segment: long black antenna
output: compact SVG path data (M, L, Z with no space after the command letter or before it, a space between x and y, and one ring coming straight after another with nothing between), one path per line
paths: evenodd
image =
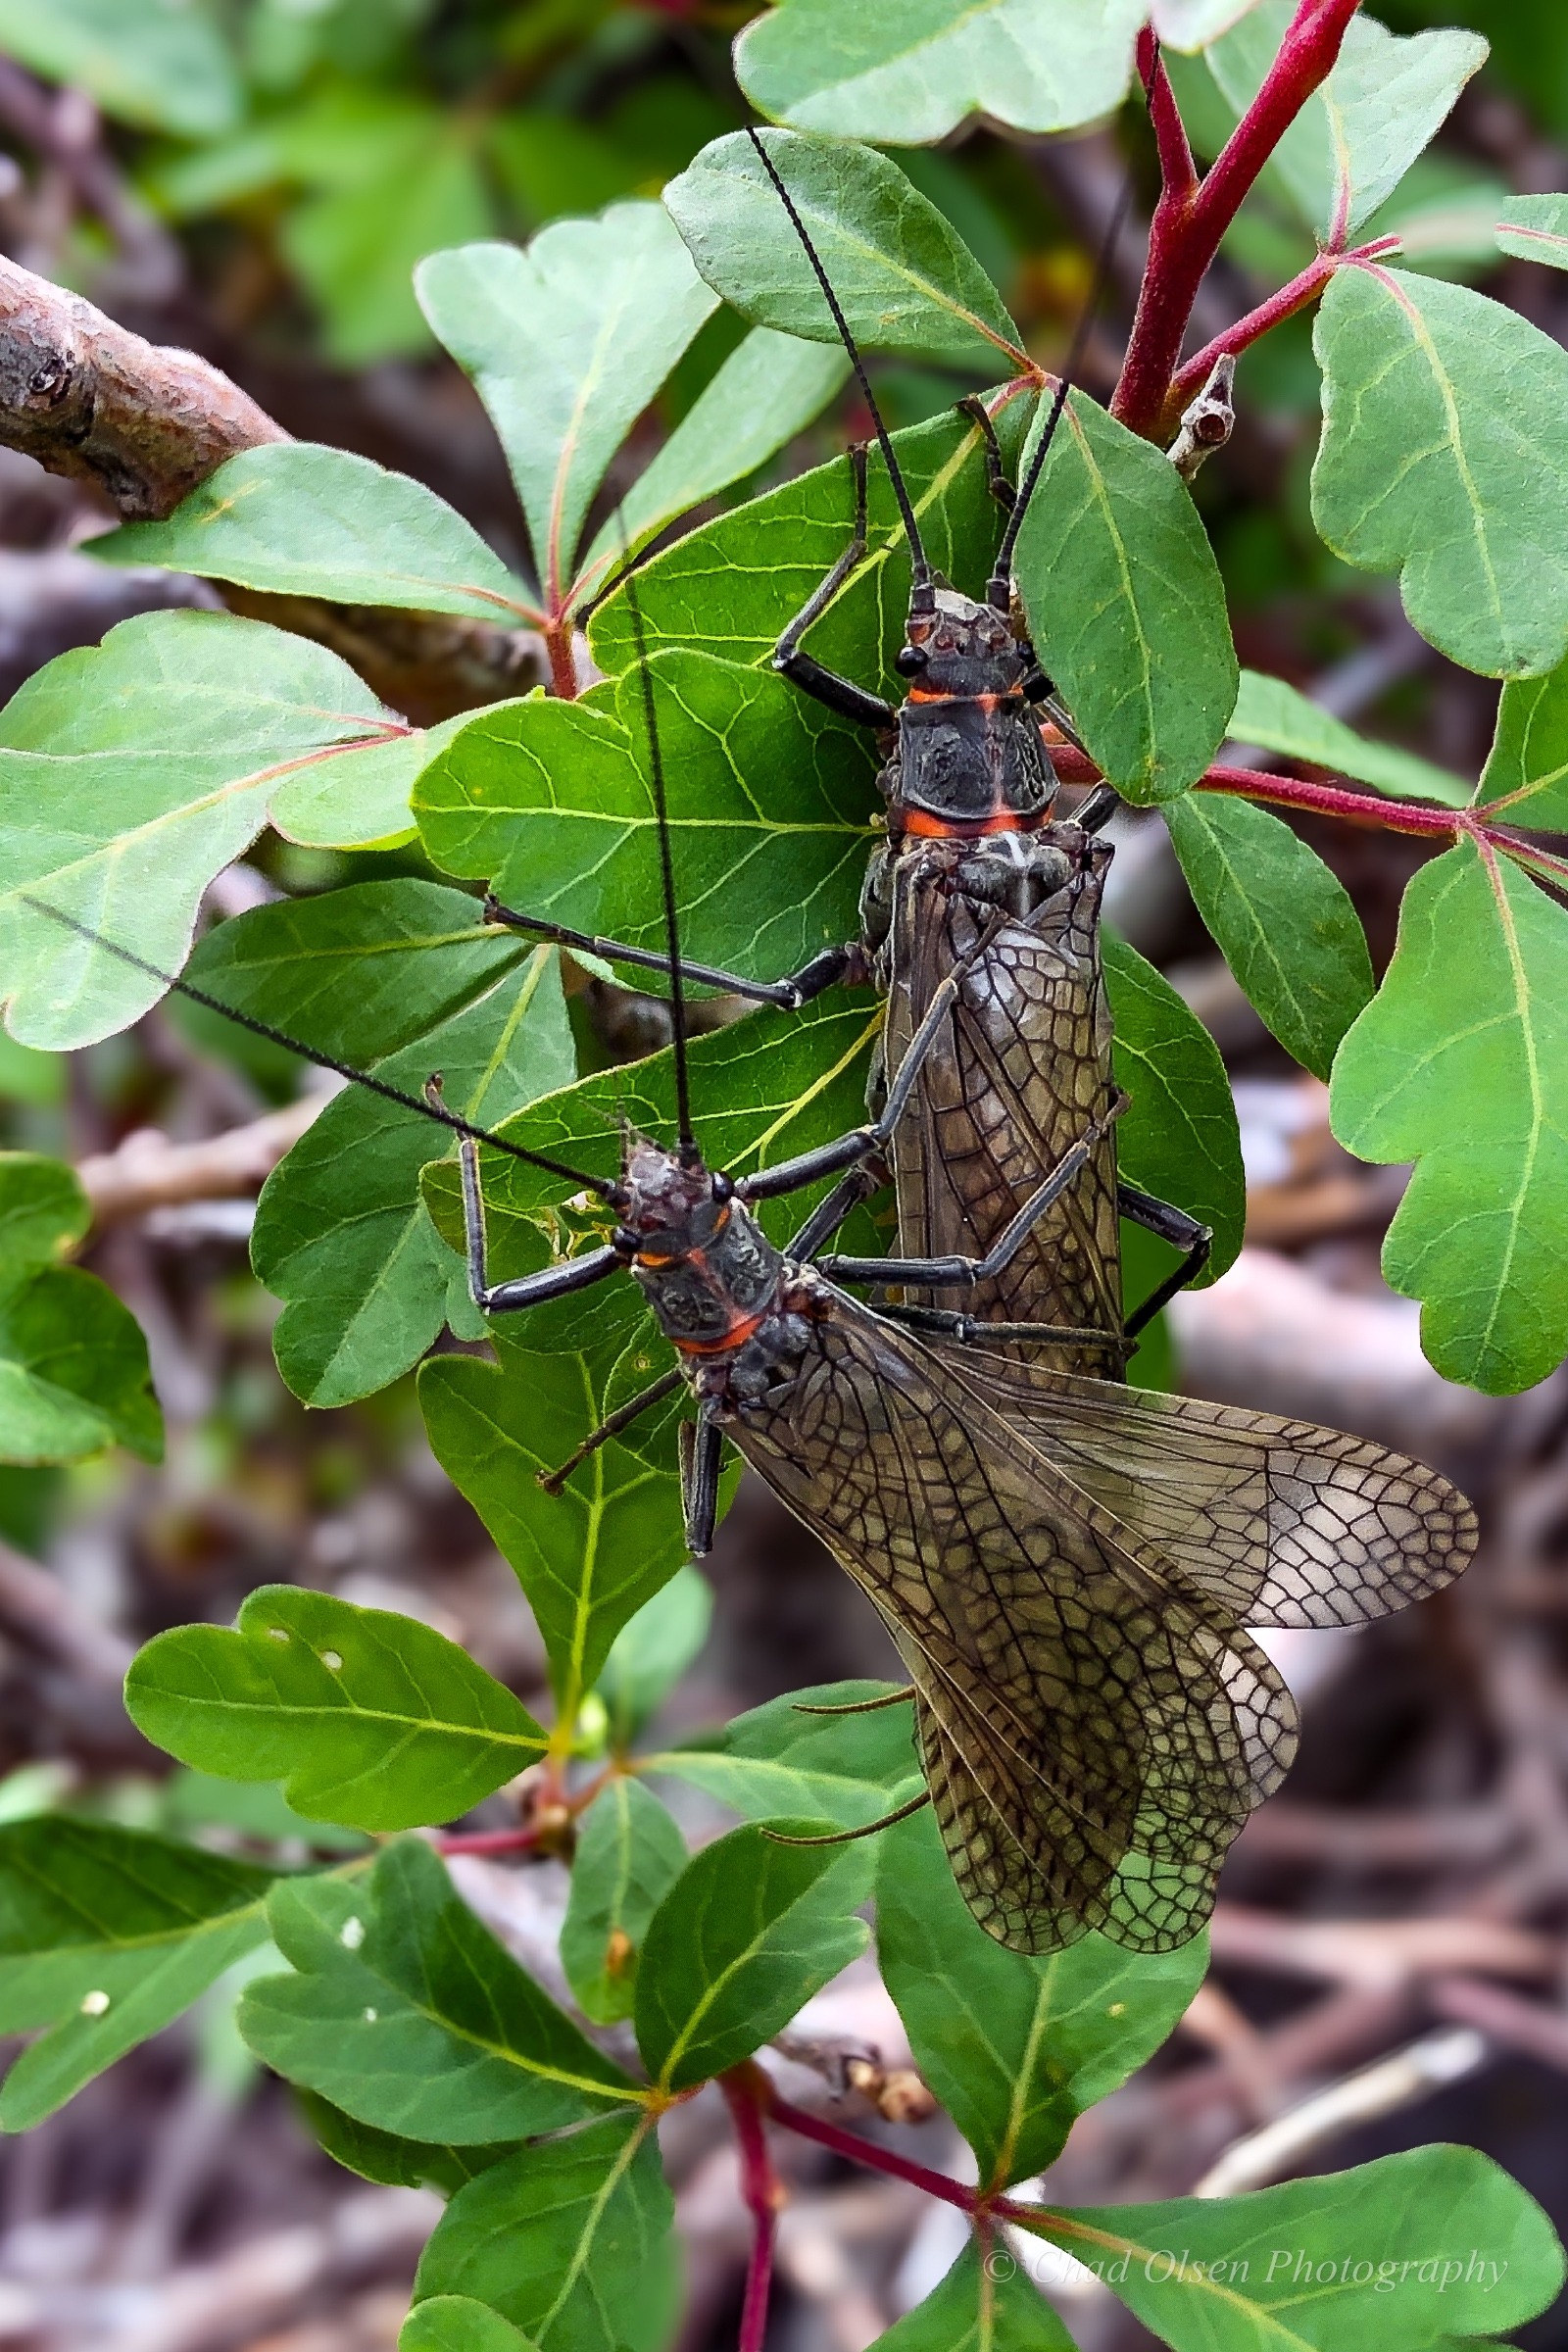
M900 512L909 551L912 576L910 613L935 611L935 590L911 502L857 343L822 262L790 192L754 125L747 125L748 136L784 208L821 288L871 417Z
M674 873L665 779L657 716L654 683L648 661L647 644L637 592L629 569L621 575L634 641L649 746L651 776L659 842L666 947L669 963L671 1018L679 1157L683 1165L694 1165L701 1157L692 1128L687 1052L688 1022L679 941Z
M340 1076L364 1090L441 1124L452 1131L565 1180L618 1207L623 1197L618 1184L584 1172L470 1122L436 1102L420 1098L301 1041L281 1029L245 1012L99 933L62 909L26 893L20 893L21 903L53 920L136 970L249 1032L281 1047L310 1063Z
M1134 193L1132 173L1127 174L1100 247L1090 286L1063 368L1059 375L1047 420L1015 498L998 551L986 596L993 608L1005 612L1010 607L1011 565L1017 538L1076 378L1082 367L1091 334L1113 269L1115 252Z

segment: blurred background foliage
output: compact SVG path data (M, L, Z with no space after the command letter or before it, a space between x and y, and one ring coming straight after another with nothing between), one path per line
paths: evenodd
M728 59L743 0L0 0L0 248L152 339L203 352L295 435L358 451L430 483L516 565L528 563L500 449L469 386L429 337L409 283L423 254L658 192L707 141L747 119ZM353 1408L308 1414L278 1380L268 1344L275 1308L246 1269L248 1204L233 1200L110 1226L90 1256L146 1330L170 1440L162 1469L115 1453L69 1469L0 1465L0 1545L41 1560L109 1647L73 1660L11 1587L0 1598L0 1819L66 1802L206 1834L272 1837L238 1819L255 1792L162 1774L121 1710L113 1649L195 1617L226 1622L256 1584L291 1580L428 1618L536 1705L545 1662L513 1578L428 1453L409 1379ZM1279 1340L1264 1403L1371 1428L1491 1494L1509 1477L1505 1548L1561 1565L1561 1390L1482 1413L1404 1354L1354 1353L1385 1308L1376 1247L1397 1198L1396 1172L1355 1169L1331 1142L1321 1100L1250 1016L1197 918L1155 817L1119 844L1115 920L1211 1025L1237 1085L1252 1189L1249 1241L1290 1252L1317 1306ZM1377 1920L1468 1902L1464 1841L1544 1804L1566 1715L1559 1620L1546 1664L1521 1665L1500 1587L1494 1618L1433 1610L1361 1638L1309 1706L1294 1831L1240 1854L1226 1890L1253 1913L1364 1910ZM1290 680L1355 726L1474 776L1490 742L1496 688L1445 662L1404 624L1394 585L1341 565L1310 527L1307 484L1319 415L1309 319L1292 321L1243 360L1237 434L1197 485L1226 577L1243 663ZM59 2219L58 2276L90 2274L99 2231L127 2230L144 2274L307 2214L333 2175L226 2032L209 2025L139 2053L16 2154L0 2212ZM1419 214L1423 263L1471 279L1568 340L1568 279L1495 254L1496 192L1568 187L1568 11L1561 0L1379 0L1396 31L1459 23L1487 34L1494 56L1398 195L1401 222ZM1116 125L1047 143L977 130L898 160L980 256L1039 359L1062 360L1130 155L1145 221L1155 181L1148 130L1131 108ZM290 1097L297 1073L171 1003L127 1034L66 1061L0 1041L0 1144L87 1162L151 1125L177 1139L217 1134ZM671 1732L730 1715L790 1686L884 1669L878 1635L846 1582L764 1498L743 1493L715 1557L716 1632L670 1706ZM0 451L0 693L146 602L201 601L194 584L103 570L74 553L106 519L84 492ZM1568 2207L1558 2079L1516 2061L1387 2127L1336 2141L1336 2165L1424 2136L1469 2137L1497 2154L1561 2216ZM1160 2194L1188 2184L1208 2126L1176 2067L1086 2161L1083 2194ZM1195 322L1204 340L1310 257L1303 231L1264 177L1229 235ZM330 855L270 840L220 881L215 911L422 867L416 853ZM1301 823L1351 892L1381 973L1419 844ZM1409 2029L1401 2002L1346 1981L1334 2019L1291 2044L1273 2097L1389 2048ZM1213 2043L1292 2027L1300 1986L1260 1961L1212 1996ZM640 469L744 329L720 312L679 365L620 463ZM588 1055L632 1054L653 1043L640 1001L590 983L571 1005ZM1387 1824L1443 1804L1456 1807L1456 1844L1369 1838L1367 1877L1338 1843L1342 1807L1381 1807ZM908 424L976 387L957 372L883 360L875 368L893 421ZM718 2340L740 2289L732 2245L695 2238L693 2344ZM1130 225L1084 373L1102 398L1113 379L1142 259ZM829 456L866 424L850 394L725 504ZM375 2318L264 2339L290 2352L355 2352L394 2340L398 2294ZM1211 153L1229 125L1200 64L1177 61L1194 142ZM1501 1922L1530 1909L1524 1863L1491 1905ZM865 2316L847 2306L839 2335L790 2335L791 2344L848 2343Z

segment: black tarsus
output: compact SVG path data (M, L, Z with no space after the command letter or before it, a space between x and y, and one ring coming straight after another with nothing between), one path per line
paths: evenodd
M22 904L46 916L143 974L242 1028L395 1104L425 1116L471 1142L480 1143L594 1193L614 1207L623 1200L622 1188L610 1180L585 1173L548 1155L523 1147L450 1110L439 1099L420 1098L307 1044L279 1028L243 1011L114 941L43 900L24 891L18 895Z
M935 589L912 505L855 337L822 262L790 192L754 125L747 125L747 135L782 204L819 284L872 420L900 512L909 551L912 574L910 612L927 612L935 611Z
M652 674L649 667L646 635L635 586L629 570L621 576L634 642L649 745L650 766L658 832L668 966L678 1136L678 1153L682 1166L695 1166L701 1158L692 1124L687 1052L688 1026L678 930L675 884L666 791Z
M988 584L987 599L994 609L1006 612L1010 607L1012 559L1017 539L1075 379L1081 368L1102 300L1109 280L1115 250L1131 202L1133 183L1129 174L1123 185L1098 255L1090 288L1056 387L1046 422L1027 470L1019 483Z

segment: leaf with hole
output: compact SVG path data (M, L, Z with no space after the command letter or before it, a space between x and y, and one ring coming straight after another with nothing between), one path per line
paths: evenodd
M42 2034L13 2062L0 2092L0 2131L21 2132L40 2122L119 2057L171 2023L236 1962L268 1940L266 1901L274 1874L248 1864L105 1822L44 1815L0 1827L0 2034Z
M1015 570L1037 650L1095 760L1120 794L1138 804L1164 801L1185 790L1203 772L1223 740L1236 699L1239 676L1219 569L1187 487L1157 448L1122 425L1079 392L1065 406L1020 531Z
M1374 977L1361 920L1339 878L1290 826L1260 807L1216 793L1193 793L1165 808L1166 821L1195 904L1240 985L1272 1033L1302 1066L1326 1080L1342 1038L1373 995Z
M470 2147L550 2132L629 2103L639 2095L629 2079L579 2032L464 1904L438 1857L412 1838L385 1848L368 1879L323 1878L283 1883L274 1890L270 1914L274 1937L295 1973L254 1981L243 1995L239 2021L246 2042L270 2067L370 2126L415 2140Z
M639 2048L652 2076L664 2092L689 2088L735 2065L787 2025L806 2001L865 1949L869 1932L858 1914L870 1889L871 1857L863 1845L783 1843L832 1833L831 1823L787 1818L764 1825L746 1823L694 1855L655 1911L644 1937L634 2010Z
M762 131L761 142L811 240L853 335L862 349L886 349L996 366L999 352L1012 369L1028 367L1017 330L993 284L955 229L892 160L871 148L779 130ZM747 134L734 131L711 143L664 190L664 202L704 279L753 322L815 341L838 343L838 330L821 286L785 206ZM798 1L763 22L781 24L798 13Z
M561 1934L561 1961L580 2009L594 2024L610 2024L632 2015L640 1951L651 1918L688 1862L687 1848L678 1827L659 1800L638 1781L616 1775L610 1782L580 1820L566 1911Z
M1422 1345L1441 1373L1493 1394L1511 1394L1541 1381L1568 1350L1568 1296L1559 1277L1568 1243L1568 914L1507 858L1489 859L1463 845L1422 866L1405 891L1396 954L1381 990L1346 1039L1335 1066L1331 1120L1338 1139L1364 1159L1418 1164L1384 1244L1384 1271L1394 1289L1423 1300Z
M954 0L860 0L851 13L827 0L782 0L746 28L735 46L736 74L744 92L761 112L808 130L904 146L937 142L976 112L1028 133L1054 132L1087 124L1115 111L1129 85L1135 33L1145 12L1137 0L1078 0L1065 12L1051 0L980 0L980 5L956 5Z
M1314 344L1324 375L1324 426L1312 477L1312 516L1332 550L1362 570L1398 573L1404 609L1414 628L1452 660L1487 676L1532 675L1554 668L1568 649L1568 352L1519 316L1470 289L1376 265L1342 268L1326 288L1314 327Z
M1048 1958L1032 1958L1004 1948L979 1929L956 1886L930 1811L891 1828L877 1842L877 1951L885 1983L902 2014L921 2075L974 2149L982 2185L996 2192L1044 2170L1056 2158L1077 2116L1117 2087L1163 2042L1201 1984L1208 1959L1203 1936L1165 1955L1135 1955L1094 1935Z
M525 1708L455 1643L415 1619L291 1586L256 1590L243 1604L234 1631L202 1624L177 1627L157 1637L137 1654L126 1681L126 1709L145 1736L186 1764L236 1780L282 1779L286 1798L302 1815L386 1833L455 1819L543 1755L545 1735Z
M531 614L531 599L468 523L425 485L353 453L323 445L286 441L251 448L224 462L164 520L128 524L88 544L97 560L123 565L155 564L236 582L251 589L365 605L440 612L511 626Z
M94 1042L133 1021L164 994L163 985L29 904L35 900L169 972L185 964L202 892L270 821L287 833L297 810L306 837L352 847L407 827L407 789L423 749L332 653L282 630L228 614L162 611L120 623L99 646L67 654L36 674L0 713L0 987L14 1037L56 1052Z
M658 2141L646 2119L611 2117L521 2151L462 2189L453 2200L422 2254L415 2283L416 2313L428 2297L469 2296L499 2313L545 2352L659 2352L673 2329L678 2283L672 2202L660 2164Z
M567 609L582 524L612 455L715 306L661 206L647 199L612 205L600 219L557 220L525 248L485 242L430 255L416 270L416 288L432 329L473 381L500 437L529 528L540 592L551 613Z

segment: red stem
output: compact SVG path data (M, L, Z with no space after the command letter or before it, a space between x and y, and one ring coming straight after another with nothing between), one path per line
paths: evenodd
M908 2159L822 2118L818 2118L777 2096L768 2082L767 2111L773 2121L840 2155L905 2180L933 2196L971 2214L981 2205L980 2191Z
M771 2104L771 2087L761 2070L749 2061L717 2079L730 2109L741 2156L743 2200L754 2220L754 2234L746 2280L737 2352L761 2352L767 2324L777 2220L783 2189L769 2158L761 2117Z
M464 1854L476 1855L496 1855L527 1850L539 1843L540 1831L535 1827L488 1833L460 1834L436 1839L436 1851L444 1856Z
M1296 278L1210 342L1179 368L1171 384L1170 406L1184 405L1203 384L1216 360L1225 355L1236 356L1314 300L1337 270L1349 264L1363 264L1398 251L1402 240L1392 233L1344 254L1320 253Z
M1207 174L1196 185L1181 159L1187 148L1184 131L1179 151L1165 115L1176 110L1156 55L1146 76L1164 182L1152 221L1148 263L1127 353L1111 413L1132 429L1152 439L1165 421L1174 379L1196 296L1224 233L1286 129L1329 74L1360 0L1299 0L1295 18L1259 91ZM1140 67L1153 47L1152 38L1140 44Z
M579 689L575 663L571 625L569 620L551 620L546 623L544 634L551 674L552 691L557 698L568 700L576 699Z

